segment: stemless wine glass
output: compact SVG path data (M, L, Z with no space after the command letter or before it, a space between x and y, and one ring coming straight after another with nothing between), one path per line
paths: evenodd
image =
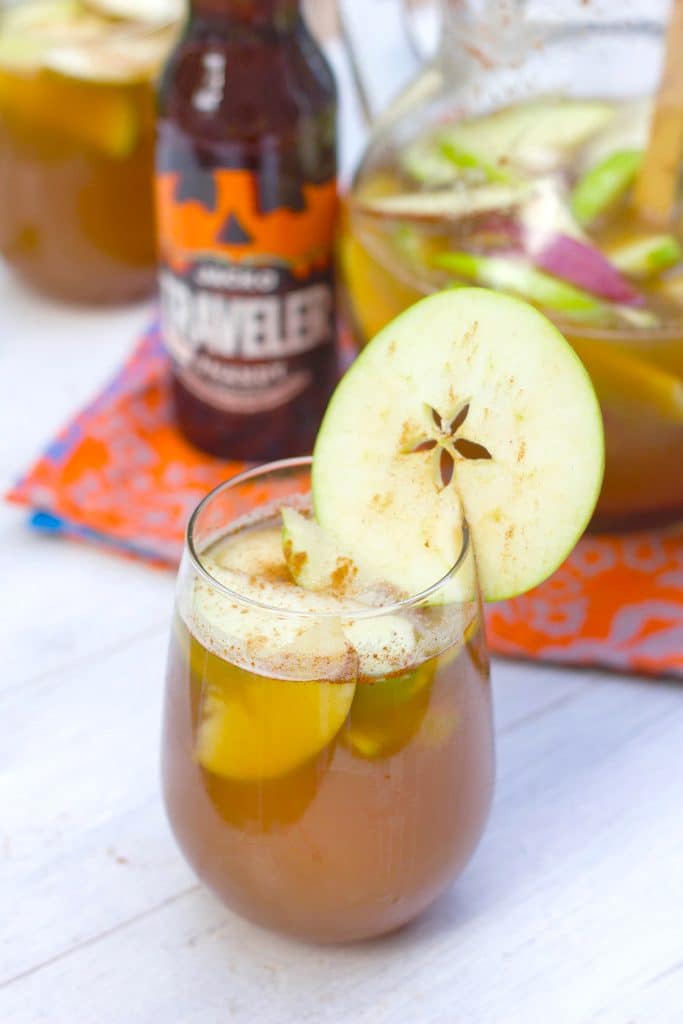
M489 672L473 554L465 529L460 555L448 574L421 594L398 599L378 583L350 598L305 591L292 583L281 549L281 507L307 508L311 460L293 459L250 470L217 488L202 501L191 519L179 577L168 667L163 748L163 785L168 816L181 850L202 881L239 914L263 925L315 941L351 941L388 932L404 924L430 904L464 868L481 835L491 801L494 772Z
M17 275L36 289L67 302L114 305L151 295L156 285L156 249L153 191L156 79L180 29L184 0L166 0L150 5L124 5L57 0L0 0L0 254Z

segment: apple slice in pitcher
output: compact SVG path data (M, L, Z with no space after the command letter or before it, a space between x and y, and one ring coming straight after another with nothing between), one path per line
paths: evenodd
M465 520L469 524L485 599L498 600L527 591L551 574L569 553L589 522L600 490L604 465L604 440L600 410L589 376L568 342L543 314L518 299L477 288L463 288L435 294L417 303L382 330L365 349L337 387L318 433L313 462L313 502L318 522L363 570L405 591L420 593L447 574L460 554Z

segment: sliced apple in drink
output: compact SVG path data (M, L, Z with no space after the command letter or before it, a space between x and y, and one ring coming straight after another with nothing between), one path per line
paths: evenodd
M181 18L184 13L184 5L182 0L83 0L85 6L92 9L98 13L110 18L143 22L165 23Z
M355 682L303 682L265 677L228 665L218 677L208 676L203 682L195 749L197 760L208 770L223 777L246 780L271 778L285 774L321 752L333 740L347 717L355 691ZM299 640L299 644L307 642L312 653L321 641L320 632L326 626L318 624L310 630L311 636ZM335 638L343 657L345 643L341 633ZM329 652L332 638L327 636L322 640ZM218 659L212 659L212 665L226 665Z
M418 140L406 149L401 158L403 169L416 180L427 186L436 187L452 184L459 179L470 184L480 184L484 182L509 182L516 177L504 168L490 163L485 159L465 149L449 138L438 137Z
M341 552L335 540L314 521L293 508L285 507L282 511L282 548L287 567L295 583L305 589L340 594L347 593L358 575L358 568L352 559Z
M366 678L378 678L396 671L398 667L411 664L416 658L418 647L418 639L415 627L408 618L393 614L383 615L379 614L375 617L367 619L360 618L342 623L344 635L358 656L359 675Z
M436 191L394 194L371 199L358 199L355 204L364 214L385 219L395 219L408 218L412 221L438 222L463 219L486 213L508 210L520 205L530 198L533 190L529 183L507 184L493 183L466 190L460 188L442 189Z
M349 716L340 735L341 743L351 748L356 755L368 759L384 758L398 752L420 731L423 746L438 747L451 733L458 721L453 707L436 704L432 698L432 685L439 671L461 655L466 644L470 645L470 657L474 658L481 645L475 636L481 628L480 616L474 612L474 616L464 629L460 639L440 654L429 658L412 670L373 680L365 680L358 683ZM486 675L488 663L480 665L481 672Z
M519 167L540 172L556 168L572 152L606 127L614 117L614 108L612 104L591 100L567 100L550 97L508 107L485 116L464 120L443 130L438 137L441 147L445 140L493 165L506 168Z
M314 521L292 508L282 508L282 547L289 572L298 587L353 600L345 603L346 613L341 621L343 634L357 656L359 676L378 677L395 672L398 666L409 664L415 660L419 642L416 627L408 617L390 613L381 614L381 607L397 599L399 595L361 571L353 560L342 553L334 538ZM368 618L365 614L348 617L355 610L366 613L368 607L378 607L377 613Z
M185 616L199 639L206 639L206 645L228 653L233 662L258 671L308 680L328 679L333 681L355 677L357 658L342 634L339 618L345 606L332 594L315 594L292 585L282 551L280 529L273 527L232 535L203 557L203 563L218 587L198 578ZM338 627L316 634L317 647L313 651L309 643L311 626L317 621L328 621Z
M589 225L616 201L620 199L633 183L642 161L642 151L629 149L616 151L593 166L583 174L575 186L571 196L571 208L579 223L583 225Z
M587 291L536 268L520 257L486 257L467 252L444 252L433 260L435 266L482 285L515 293L550 310L570 315L575 319L599 319L605 317L606 309L601 300Z
M368 759L387 757L396 753L410 741L420 727L429 703L431 685L436 671L437 659L431 659L413 671L394 676L358 684L347 722L341 736L342 742L353 750L356 755Z
M192 641L191 669L201 688L195 748L196 758L205 769L225 778L248 780L271 778L285 774L321 752L330 744L346 719L354 695L358 659L334 613L339 605L335 598L311 594L267 574L259 576L266 568L284 566L278 529L258 531L230 540L202 560L213 579L229 589L229 594L198 578L189 608L184 611L192 633L199 638Z
M683 254L680 244L674 235L667 234L654 234L611 247L608 252L609 259L618 270L633 277L651 277L663 272L681 261Z
M609 302L625 305L641 306L645 303L643 296L623 277L598 248L583 240L565 235L558 235L547 240L546 244L535 253L534 261L538 268L573 285Z
M589 100L569 100L550 97L508 107L487 115L466 119L444 127L430 137L418 139L406 148L402 158L403 169L416 180L427 186L442 187L464 177L492 181L514 178L519 171L530 170L538 172L556 169L571 153L603 131L615 117L615 109L612 104Z
M317 521L372 575L416 595L447 575L461 554L465 520L471 530L484 596L493 601L524 592L550 575L567 556L590 520L601 485L604 465L604 440L599 406L587 372L569 344L542 314L520 300L481 289L465 288L435 294L411 307L376 336L338 385L319 431L313 462L313 498ZM471 584L463 573L461 598L472 598ZM452 597L457 595L458 572L449 581Z
M80 0L34 0L30 3L17 3L3 5L0 25L4 38L17 37L23 35L51 39L61 32L72 31L74 24L81 24L84 14Z

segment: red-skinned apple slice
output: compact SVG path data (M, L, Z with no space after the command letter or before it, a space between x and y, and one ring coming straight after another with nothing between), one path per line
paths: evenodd
M601 251L587 242L565 235L556 235L534 257L535 264L541 269L611 302L626 305L640 306L644 304L644 299L610 262Z
M540 313L522 301L474 287L435 294L411 307L376 336L341 381L330 403L314 447L313 496L317 520L365 570L405 591L419 593L444 576L456 562L462 545L463 517L470 525L484 598L497 601L526 591L550 575L567 556L589 522L600 488L604 464L604 439L599 405L586 370L560 332Z

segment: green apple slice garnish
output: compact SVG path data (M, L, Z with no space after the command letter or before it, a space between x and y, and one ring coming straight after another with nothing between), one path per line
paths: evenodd
M599 404L585 368L559 331L537 310L514 298L473 287L434 294L413 306L376 335L338 385L319 431L313 462L313 499L317 520L366 571L406 592L418 594L448 574L462 550L464 523L470 524L484 598L497 601L526 591L550 575L569 553L591 518L603 477L604 441Z

